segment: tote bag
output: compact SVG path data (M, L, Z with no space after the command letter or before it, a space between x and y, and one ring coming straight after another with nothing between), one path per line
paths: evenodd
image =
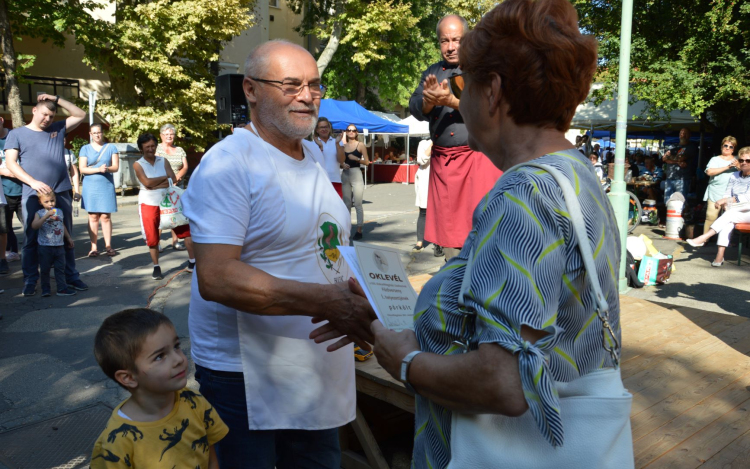
M184 190L174 185L171 178L169 180L169 187L165 190L165 195L160 204L160 219L159 230L170 230L189 223L188 219L183 213L183 209L181 200Z

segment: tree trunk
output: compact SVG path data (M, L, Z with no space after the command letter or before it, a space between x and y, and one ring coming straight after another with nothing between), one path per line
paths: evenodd
M355 101L359 104L365 107L366 89L366 85L362 82L358 82L357 84L356 95Z
M341 29L340 22L336 21L334 24L333 31L329 40L325 48L317 61L317 66L321 77L332 59L340 43Z
M129 69L120 59L113 56L106 60L103 65L110 79L110 91L112 99L117 103L129 106L136 106L140 104L142 105L146 103L139 103L139 98L136 86L135 74L132 69Z
M25 125L23 114L23 109L18 81L16 74L16 54L14 49L12 32L11 30L6 0L0 0L0 47L2 51L2 61L8 93L8 106L10 110L13 128L17 128Z

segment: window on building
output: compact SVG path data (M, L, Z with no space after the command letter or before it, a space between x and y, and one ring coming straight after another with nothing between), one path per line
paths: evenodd
M271 7L280 8L279 4L279 0L269 0L269 6Z
M43 93L53 95L58 95L66 100L73 101L80 97L80 89L79 80L56 78L33 76L23 76L23 81L19 83L22 105L36 105L36 95ZM4 77L0 77L0 88L2 88L0 96L0 103L4 105L8 105L8 91Z

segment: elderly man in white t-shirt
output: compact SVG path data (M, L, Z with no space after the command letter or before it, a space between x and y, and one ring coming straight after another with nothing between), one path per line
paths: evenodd
M348 331L361 346L372 337L368 326L375 316L367 300L350 292L351 274L336 246L349 244L350 214L319 163L321 155L316 144L302 140L314 130L323 88L314 58L305 49L284 41L270 41L256 48L247 59L243 85L253 121L214 146L202 160L182 201L189 220L198 265L193 279L189 318L191 351L201 392L212 404L231 431L216 447L220 467L271 469L340 468L337 428L355 419L355 384L353 351L350 345L332 353L308 338L316 326L310 318L329 321L338 331Z

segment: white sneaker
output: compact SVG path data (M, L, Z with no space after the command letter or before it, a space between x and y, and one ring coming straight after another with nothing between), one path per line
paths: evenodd
M18 253L13 252L9 251L6 251L6 260L10 262L16 261L20 261L21 257Z

